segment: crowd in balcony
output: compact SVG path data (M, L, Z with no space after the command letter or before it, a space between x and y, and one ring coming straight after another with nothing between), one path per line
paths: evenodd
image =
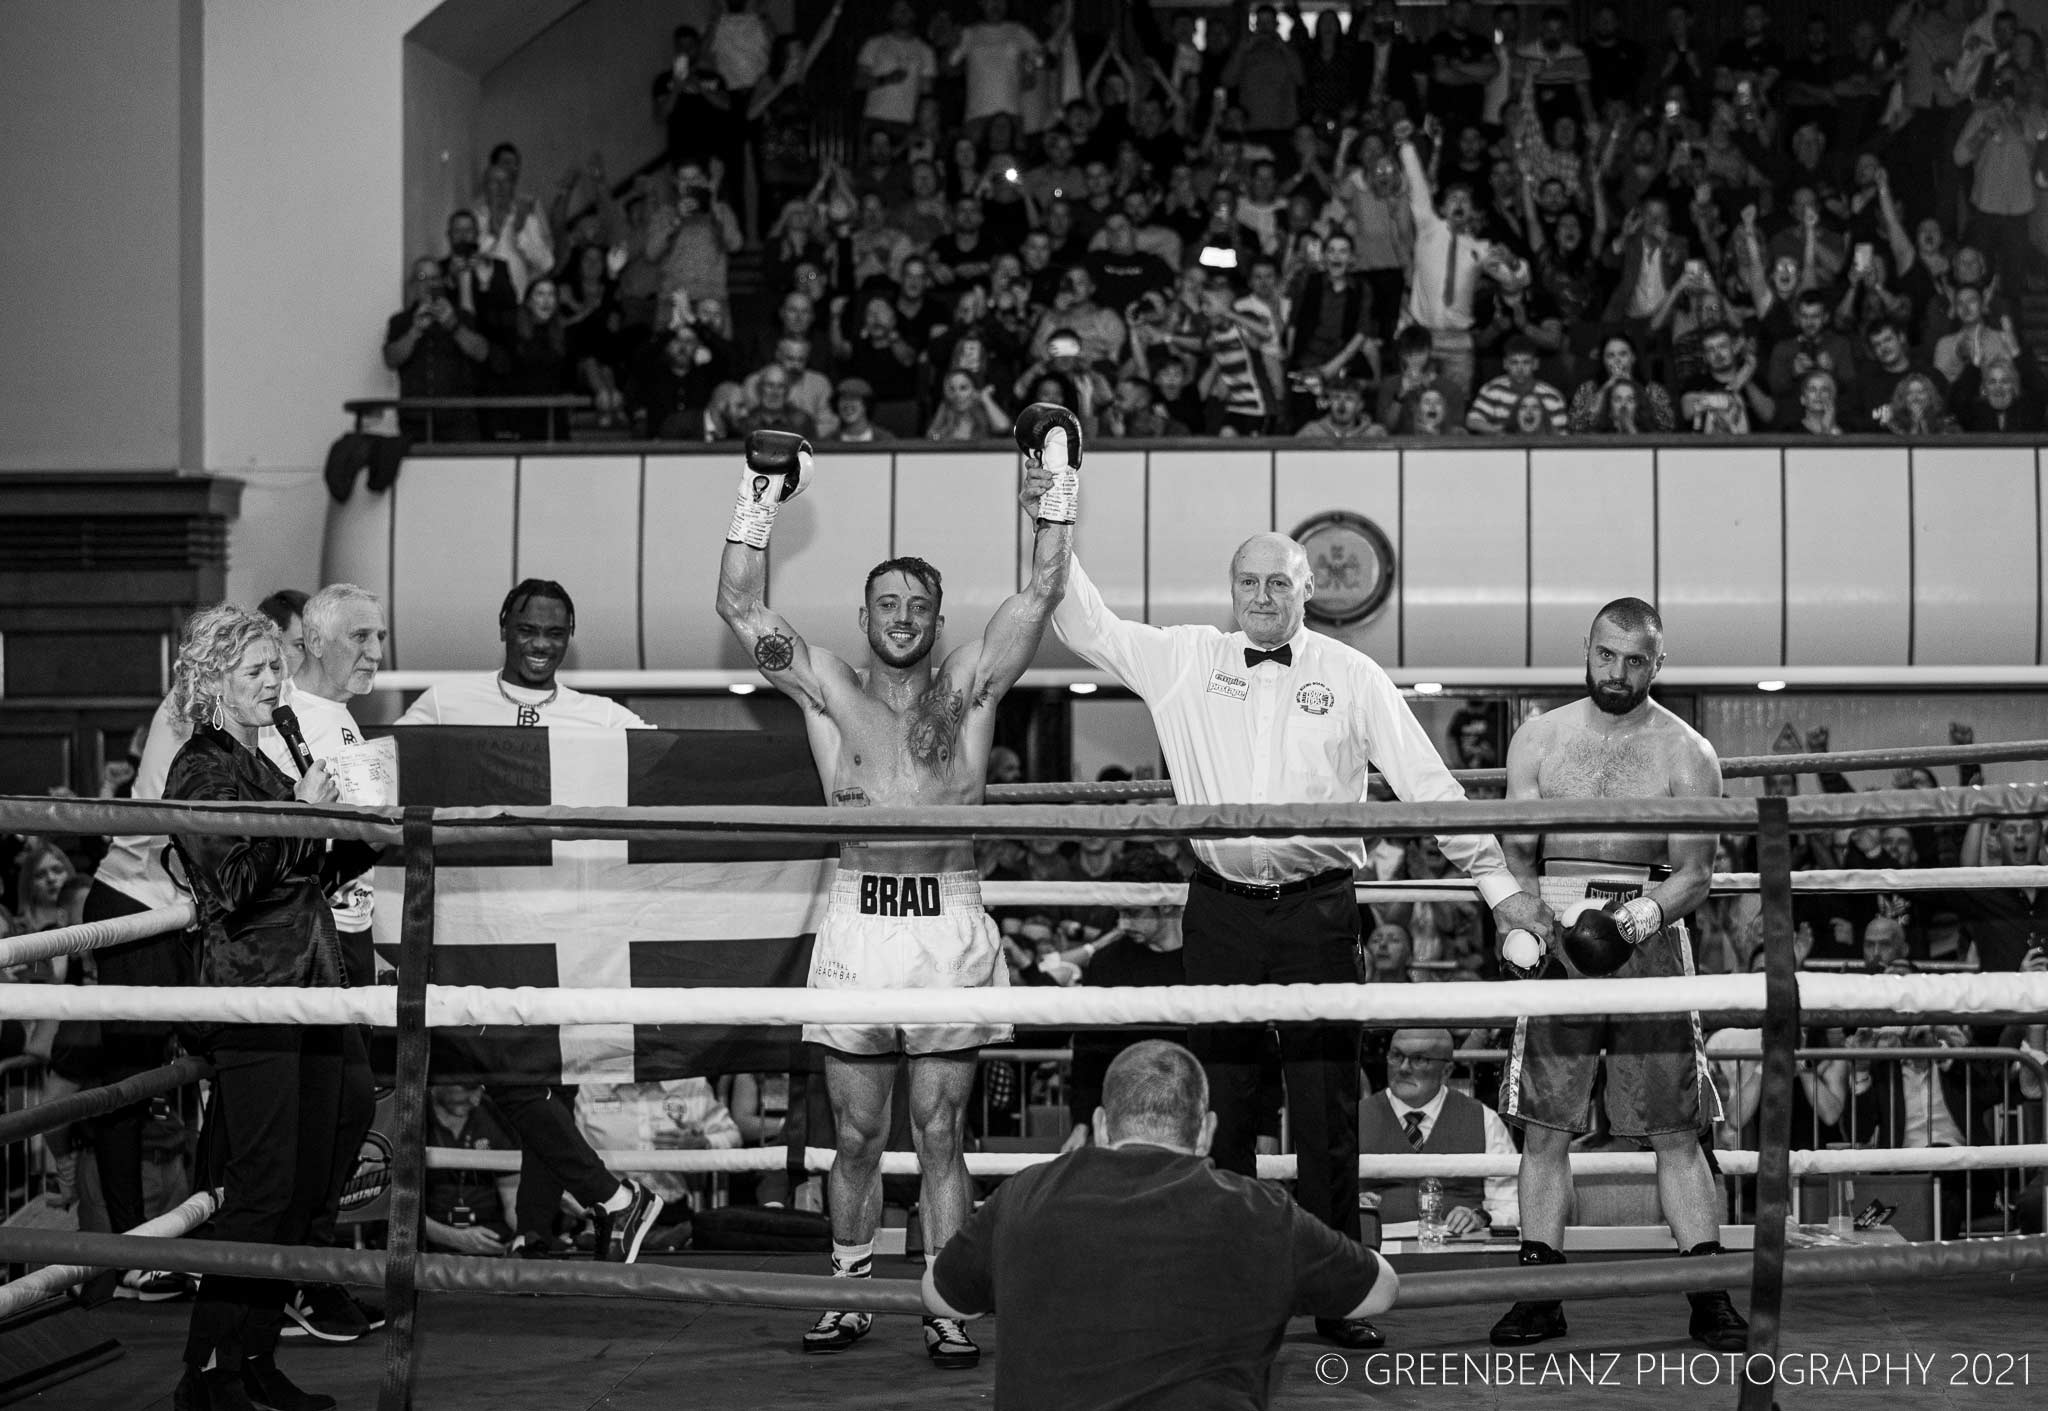
M1845 33L1753 3L1719 8L1595 6L1580 33L1564 8L1451 0L1440 10L1356 0L1348 11L1240 3L1221 19L1124 0L1087 33L1064 2L1012 15L1006 0L980 0L974 22L898 0L880 34L851 33L836 6L813 34L777 35L752 4L731 5L704 31L682 25L652 92L669 162L620 190L595 159L544 203L524 193L517 149L494 151L476 205L449 218L446 253L420 259L383 349L405 395L574 392L592 398L600 422L656 439L729 439L766 426L838 441L994 438L1032 400L1069 405L1094 436L1287 435L1311 437L2034 431L2048 402L2024 315L2048 250L2048 68L2041 39L1998 0L1912 0ZM821 62L853 71L861 118L849 143L819 143L807 85ZM728 271L745 248L758 249L770 297L736 322ZM533 413L437 434L540 435Z

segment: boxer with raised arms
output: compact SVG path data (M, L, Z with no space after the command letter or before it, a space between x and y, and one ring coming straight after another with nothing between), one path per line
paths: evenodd
M1517 1027L1498 1110L1524 1134L1519 1178L1523 1265L1562 1263L1565 1222L1572 1195L1569 1144L1593 1127L1595 1078L1606 1050L1605 1105L1612 1134L1645 1142L1654 1150L1661 1206L1683 1256L1719 1254L1720 1194L1700 1136L1718 1113L1696 1012L1632 1017L1521 1018ZM1721 797L1721 774L1713 747L1649 694L1664 659L1663 625L1656 608L1638 598L1620 598L1598 611L1586 641L1586 697L1535 717L1516 731L1506 756L1509 798ZM1712 834L1571 834L1502 836L1510 869L1557 913L1562 933L1550 954L1518 954L1511 933L1502 949L1509 973L1520 973L1529 959L1547 976L1677 977L1693 973L1691 941L1682 922L1708 895L1715 845ZM1691 1338L1720 1352L1744 1350L1748 1326L1723 1290L1691 1292ZM1525 1345L1567 1333L1561 1301L1521 1301L1493 1326L1490 1341L1499 1346Z
M1065 408L1038 403L1019 416L1014 430L1028 470L1020 502L1036 527L1030 581L998 607L981 638L933 661L943 628L941 575L921 558L893 557L869 573L859 619L870 661L861 668L809 643L765 601L767 543L779 506L804 489L814 469L810 445L796 434L753 432L721 566L717 610L770 683L797 702L831 807L979 804L999 702L1031 662L1066 584L1082 451L1080 424ZM973 1194L963 1155L964 1118L980 1045L1009 1039L1009 1025L806 1025L803 1037L824 1047L826 1088L836 1127L836 1157L828 1181L834 1276L867 1277L882 1203L881 1163L899 1052L909 1054L909 1115L921 1173L920 1213L927 1260L933 1259L970 1213ZM816 935L809 985L827 989L1002 987L1008 981L999 931L983 910L971 843L955 840L843 843L826 916ZM941 1367L972 1367L980 1352L956 1319L926 1318L924 1336L930 1359ZM802 1339L805 1352L842 1351L870 1330L872 1314L825 1312Z

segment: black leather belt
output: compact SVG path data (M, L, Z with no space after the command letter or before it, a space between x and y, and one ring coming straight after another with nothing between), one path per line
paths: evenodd
M1231 895L1254 900L1270 901L1335 885L1339 883L1350 884L1355 880L1354 870L1347 868L1332 869L1304 879L1270 884L1244 883L1225 878L1205 866L1198 866L1192 880L1196 884Z

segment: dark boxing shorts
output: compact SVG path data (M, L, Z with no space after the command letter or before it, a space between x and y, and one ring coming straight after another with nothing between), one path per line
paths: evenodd
M1697 1012L1635 1016L1525 1017L1518 1021L1501 1093L1500 1115L1509 1122L1585 1134L1594 1128L1593 1098L1603 1049L1607 1056L1604 1104L1613 1134L1633 1138L1703 1130L1720 1116ZM1560 915L1573 903L1586 898L1632 898L1664 872L1631 865L1550 859L1541 880L1541 899ZM1694 974L1689 936L1681 920L1640 946L1615 974L1617 978L1672 977ZM1585 977L1564 957L1555 957L1548 975L1597 985L1598 977Z

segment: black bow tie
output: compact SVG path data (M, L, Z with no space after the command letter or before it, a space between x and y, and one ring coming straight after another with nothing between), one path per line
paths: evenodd
M1291 666L1292 660L1291 644L1284 644L1271 650L1263 650L1248 646L1244 650L1246 668L1254 667L1264 661L1273 661L1283 666Z

